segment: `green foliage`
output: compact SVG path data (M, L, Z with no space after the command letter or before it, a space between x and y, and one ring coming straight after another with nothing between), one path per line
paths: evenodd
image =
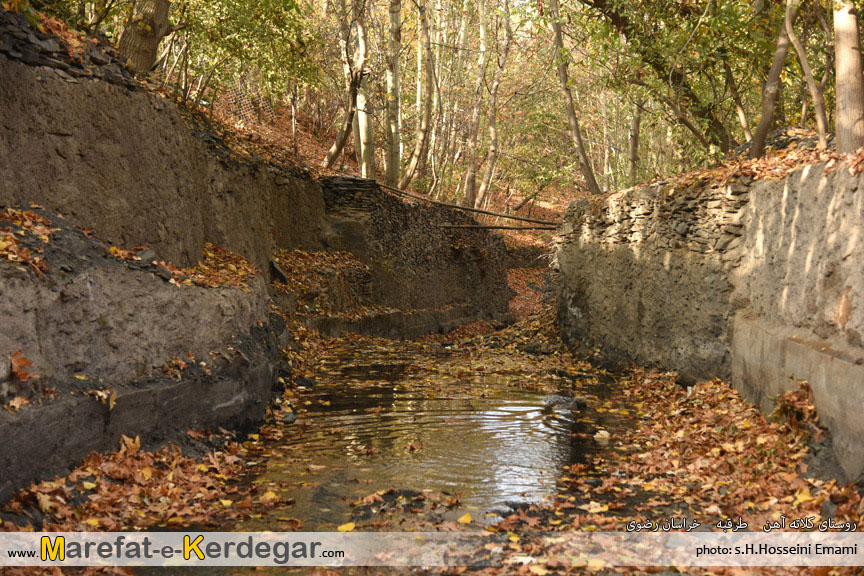
M305 20L305 12L309 8L297 0L262 0L252 3L239 0L183 0L176 3L173 9L174 17L187 26L183 33L183 42L188 43L189 59L197 72L204 74L214 71L216 81L232 79L239 74L254 73L265 92L278 95L284 92L288 84L308 77L313 73L308 64L308 49L313 39Z

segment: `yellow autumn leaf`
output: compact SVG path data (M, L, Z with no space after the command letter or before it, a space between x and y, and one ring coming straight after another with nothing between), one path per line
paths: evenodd
M99 526L99 520L96 518L92 518L85 520L84 523L94 528L98 528Z
M231 500L225 499L219 499L220 503L225 507L230 507L233 503Z
M150 479L152 476L152 470L148 467L143 467L140 472L142 477L145 481Z
M545 567L538 565L532 565L529 567L529 571L536 576L545 576L550 573Z
M804 489L796 493L795 499L793 505L793 506L797 506L805 502L813 500L813 498L808 489Z
M471 524L472 520L472 518L470 513L466 513L466 514L459 518L458 522L462 524Z
M85 481L82 484L83 488L87 490L92 490L96 488L97 484L93 482Z
M43 494L39 493L41 494L37 494L37 500L38 506L41 511L46 514L50 514L56 507L56 503L52 501L48 495Z
M340 532L351 532L355 529L355 524L352 522L348 522L348 523L338 526L337 530Z
M588 512L594 514L605 512L609 511L609 506L604 504L599 503L592 500L588 505L582 505L577 507Z

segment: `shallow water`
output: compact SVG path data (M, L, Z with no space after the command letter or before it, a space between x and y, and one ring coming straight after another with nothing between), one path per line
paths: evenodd
M573 461L579 448L570 433L579 425L567 382L562 380L557 389L535 392L525 390L523 384L537 375L517 371L488 375L458 373L458 377L417 375L407 363L380 362L370 356L368 364L356 358L333 362L326 371L327 382L315 383L299 391L298 404L305 410L269 454L265 473L257 481L281 492L280 496L292 504L252 522L246 529L266 526L272 529L289 518L300 519L303 530L330 530L351 518L352 504L373 493L392 488L461 497L460 515L472 510L477 520L508 512L508 505L541 502L554 496L561 469Z

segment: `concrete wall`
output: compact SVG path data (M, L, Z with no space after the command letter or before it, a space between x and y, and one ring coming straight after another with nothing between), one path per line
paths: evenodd
M821 420L833 433L835 454L851 478L864 474L864 426L857 415L864 407L864 312L859 305L864 282L864 197L858 189L861 177L840 166L826 171L823 164L798 169L782 180L754 182L742 177L727 183L698 183L683 187L665 183L614 194L599 203L572 205L565 218L557 250L559 315L568 343L600 346L614 357L676 369L684 383L718 376L730 380L747 398L769 411L777 395L795 386L798 379L810 381Z

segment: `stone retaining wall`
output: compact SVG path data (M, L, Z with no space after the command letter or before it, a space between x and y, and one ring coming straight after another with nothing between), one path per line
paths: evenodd
M821 163L796 170L782 180L754 182L745 177L725 183L700 182L682 188L663 183L613 194L600 203L576 203L566 214L557 249L559 315L565 339L572 345L600 345L611 356L677 370L684 384L713 377L728 379L748 398L768 410L778 394L794 386L798 379L810 381L820 417L833 433L835 454L851 478L864 474L864 425L856 415L864 406L864 312L858 305L864 285L864 197L858 188L862 176L852 175L845 166L828 169Z

